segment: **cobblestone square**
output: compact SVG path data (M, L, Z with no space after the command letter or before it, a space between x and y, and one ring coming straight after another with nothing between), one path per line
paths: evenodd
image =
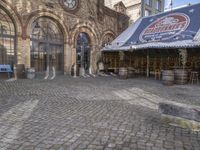
M0 81L0 150L93 150L162 150L200 150L200 132L196 132L162 123L160 114L158 113L157 104L162 101L173 101L190 105L200 105L200 86L196 85L174 86L164 86L158 81L144 78L140 78L124 80L120 80L110 76L106 77L74 78L67 76L60 76L53 80L44 80L40 79L30 80L19 80L12 82Z

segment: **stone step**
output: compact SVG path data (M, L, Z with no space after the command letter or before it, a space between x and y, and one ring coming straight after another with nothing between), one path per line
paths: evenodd
M181 126L179 127L189 128L193 130L200 130L200 107L180 103L172 102L160 102L159 105L159 112L161 113L163 121L168 123L172 125Z

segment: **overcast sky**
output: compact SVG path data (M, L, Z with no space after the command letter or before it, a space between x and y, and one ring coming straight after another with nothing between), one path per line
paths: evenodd
M200 3L200 0L172 0L173 3L173 7L177 7L182 5L186 5L190 3L191 4L193 4ZM165 0L165 8L170 8L170 6L171 0Z

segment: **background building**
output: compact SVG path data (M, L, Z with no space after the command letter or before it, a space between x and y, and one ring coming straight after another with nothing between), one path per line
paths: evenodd
M81 66L92 73L95 73L97 69L97 64L100 52L101 46L111 41L128 26L129 17L125 15L112 10L104 6L104 0L72 0L70 1L60 0L2 0L0 2L0 64L8 64L12 65L17 64L24 64L26 68L34 67L37 72L43 72L49 68L55 67L55 70L66 73L70 73L72 66L76 64L82 63Z
M118 3L122 2L125 5L126 9L126 13L130 18L130 23L135 22L138 18L143 16L147 16L159 13L164 11L164 5L165 1L163 0L105 0L105 5L110 8L115 9L114 5L115 6Z

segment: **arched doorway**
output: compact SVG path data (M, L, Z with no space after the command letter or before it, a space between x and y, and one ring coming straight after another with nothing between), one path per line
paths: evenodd
M84 69L86 73L89 73L90 63L90 51L91 47L89 35L86 33L82 32L78 35L77 42L77 49L76 47L77 55L77 64L79 67L80 68Z
M63 60L64 54L63 56L64 50L64 41L62 32L59 27L58 24L51 19L47 17L41 17L34 21L32 25L31 42L31 67L35 68L37 72L44 72L49 66L50 70L53 66L57 72L58 71L63 72Z
M9 16L0 5L0 64L8 64L12 66L16 63L15 52L16 54L15 50L16 46L15 42L16 38L15 27L13 22Z

